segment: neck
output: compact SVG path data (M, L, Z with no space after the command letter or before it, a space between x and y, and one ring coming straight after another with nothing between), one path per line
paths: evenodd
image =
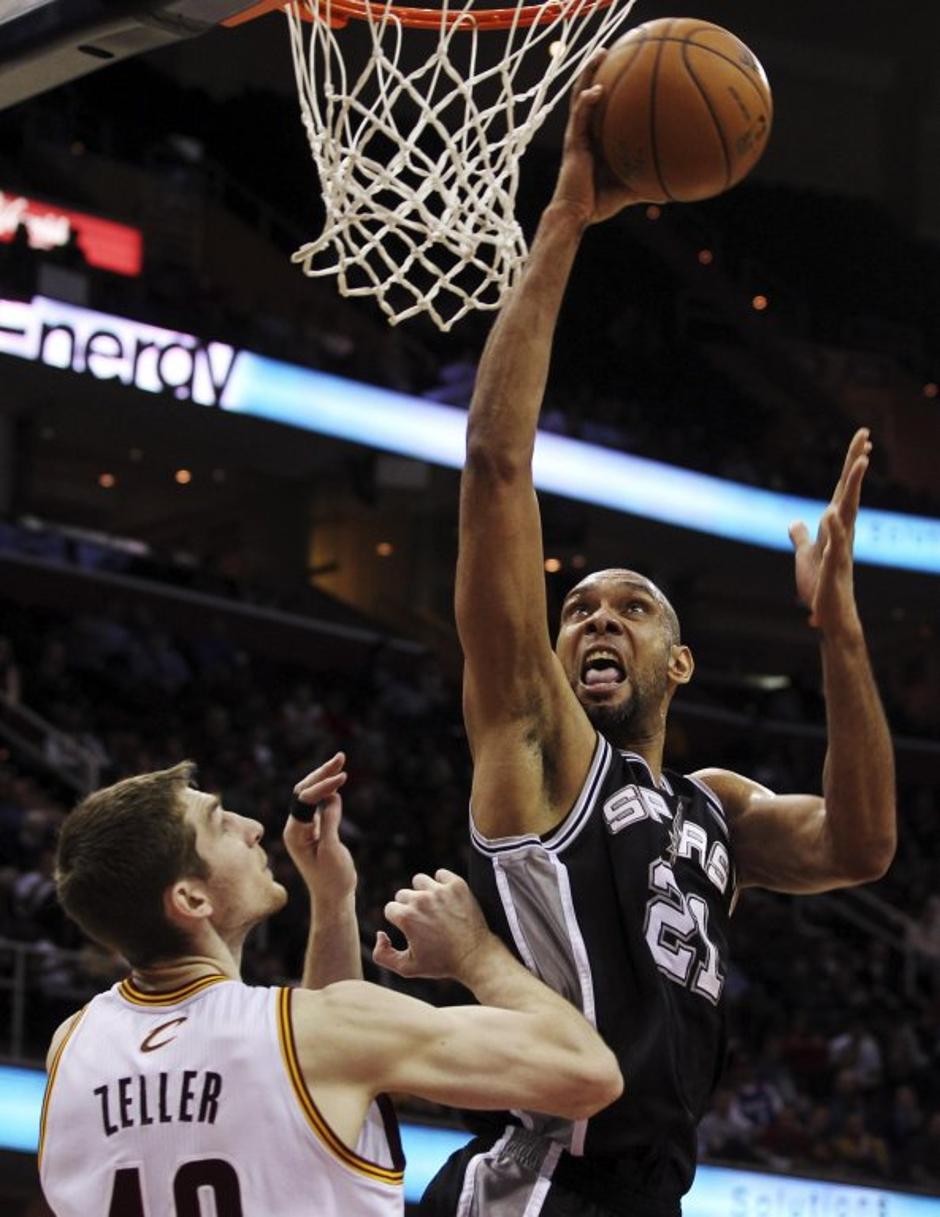
M240 979L239 962L227 950L203 955L197 954L182 956L175 959L132 969L131 977L135 987L148 992L172 991L207 976L221 974L231 979Z
M656 782L660 780L665 742L665 723L664 718L652 725L601 713L596 711L587 715L595 729L616 748L634 753L642 757L650 769Z
M635 754L643 758L652 773L654 780L658 783L661 778L664 747L664 740L661 732L649 737L630 732L629 738L619 741L612 740L616 747Z

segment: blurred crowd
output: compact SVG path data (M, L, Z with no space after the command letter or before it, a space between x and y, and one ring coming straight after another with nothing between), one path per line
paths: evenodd
M383 924L383 904L415 871L465 867L469 764L456 690L429 656L401 672L380 647L365 659L313 675L234 646L220 633L174 637L138 605L116 606L93 615L71 616L6 604L0 616L0 689L8 702L27 704L62 731L40 765L7 753L0 776L0 937L31 944L27 1054L40 1056L49 1033L64 1014L124 973L123 961L83 939L54 903L53 862L56 831L77 794L55 777L65 739L95 761L102 782L194 758L203 788L222 791L227 805L263 821L274 871L292 894L287 908L251 938L244 960L247 980L274 984L299 977L308 906L279 840L291 787L301 774L340 747L347 751L350 780L344 792L345 834L358 862L361 930L366 945ZM940 1188L940 996L940 897L933 895L932 826L940 790L902 787L903 831L897 862L874 891L909 919L907 950L920 962L912 973L909 956L875 935L804 916L802 901L760 892L745 892L733 922L733 965L727 981L732 1034L728 1071L700 1131L702 1158ZM695 755L694 723L680 718L671 740L673 766L690 769L717 759L781 791L819 788L818 762L793 740L731 734L721 757ZM820 711L818 696L789 691L790 710L812 720ZM462 999L458 988L417 983L416 990L438 1002ZM778 719L785 707L778 696L764 707Z

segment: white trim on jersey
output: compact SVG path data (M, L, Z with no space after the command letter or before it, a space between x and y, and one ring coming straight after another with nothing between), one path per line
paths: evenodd
M567 868L557 857L551 857L558 881L558 886L572 953L576 967L581 991L581 1009L584 1016L596 1030L596 1008L592 975L589 957L574 907L569 876ZM586 1118L573 1122L570 1149L572 1155L583 1156L588 1124Z
M544 1160L540 1169L540 1176L531 1194L522 1217L539 1217L550 1188L554 1171L561 1154L563 1147L558 1143L552 1143L549 1147Z
M587 775L577 798L571 810L557 826L542 839L535 833L495 838L487 838L477 830L473 820L472 805L470 811L470 835L473 846L481 853L491 855L518 850L526 846L535 845L550 852L556 852L568 846L579 834L589 820L596 792L603 781L613 756L613 750L608 741L598 734L595 749Z
M490 1149L473 1156L467 1164L465 1171L463 1184L457 1206L455 1217L471 1217L475 1195L476 1176L484 1160L497 1157L513 1134L514 1126L510 1125Z
M726 838L730 836L727 818L722 802L716 792L698 778L690 774L685 774L685 778L702 791L706 798L706 806L722 830Z

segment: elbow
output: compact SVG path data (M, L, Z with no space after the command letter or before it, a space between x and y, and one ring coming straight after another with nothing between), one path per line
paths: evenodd
M896 835L868 842L864 849L858 850L847 870L846 876L851 884L858 885L875 882L884 877L894 860L896 849Z
M523 478L530 479L533 448L532 444L527 444L514 451L505 438L489 435L485 429L471 425L468 429L464 477L491 485L510 484Z
M896 837L890 839L871 849L869 872L866 882L874 882L884 877L892 864L896 853Z
M569 1109L562 1114L567 1118L576 1120L589 1118L616 1101L624 1092L624 1080L615 1055L605 1047L593 1055L590 1061L582 1061L576 1077L572 1077L569 1092Z

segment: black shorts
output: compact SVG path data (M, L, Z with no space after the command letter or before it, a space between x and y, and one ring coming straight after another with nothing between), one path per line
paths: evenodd
M638 1184L634 1163L624 1159L575 1157L540 1137L518 1127L497 1136L478 1137L451 1156L425 1190L419 1211L423 1217L582 1217L681 1217L680 1198L646 1190Z

